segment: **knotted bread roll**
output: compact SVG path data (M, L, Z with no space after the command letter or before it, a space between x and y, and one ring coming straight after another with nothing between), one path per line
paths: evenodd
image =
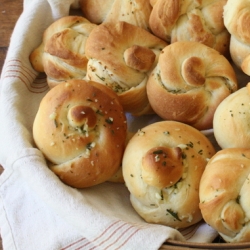
M112 177L118 170L121 164L123 153L125 146L127 125L123 109L115 93L110 89L103 85L93 82L87 82L83 80L71 80L64 83L60 84L50 90L42 100L33 125L33 132L34 140L37 146L48 160L50 169L65 183L73 187L81 188L92 186L103 182Z
M152 8L150 4L149 0L133 0L129 1L111 0L79 0L80 4L83 14L87 19L93 23L100 24L104 22L109 22L116 23L119 21L124 21L133 25L141 27L149 31L149 18Z
M226 242L248 242L250 239L250 212L249 208L250 204L249 192L250 188L250 150L241 148L232 148L228 149L224 149L216 153L208 163L200 181L200 207L204 220L219 233Z
M85 46L86 40L92 30L96 25L90 22L86 19L80 16L68 16L61 18L53 23L45 30L42 43L35 49L31 52L30 59L31 63L35 70L46 73L48 83L51 88L60 83L72 79L84 79L86 75L88 60L85 55Z
M150 76L147 85L147 94L151 106L158 115L164 119L169 120L174 120L189 124L200 130L208 129L212 128L213 116L216 109L220 102L233 92L237 90L238 86L235 71L227 59L215 50L203 44L195 42L182 41L171 44L164 49L160 55L157 65Z
M218 51L224 55L228 55L229 49L230 35L224 25L223 16L223 8L227 1L228 0L211 0L201 1L197 0L193 1L187 0L150 0L153 7L152 11L150 15L149 24L152 31L155 35L168 42L173 43L177 41L193 41L202 43Z
M143 128L136 133L129 142L125 150L122 163L124 179L130 193L131 202L134 208L141 217L150 223L162 224L176 228L183 228L194 224L202 219L199 207L199 187L200 179L209 158L213 156L215 152L213 145L201 132L190 126L182 123L171 121L163 121L154 123Z
M250 75L250 32L249 27L250 11L249 0L238 0L236 1L232 0L228 0L224 8L224 22L227 29L231 33L230 44L230 54L233 61L239 68L248 75Z
M249 125L250 117L249 108L250 110L250 83L248 83L246 87L241 88L237 91L229 96L221 102L215 112L213 121L214 135L217 142L221 148L250 148L250 129Z
M125 22L119 22L117 23L103 23L94 29L87 40L85 49L88 60L86 80L87 79L109 86L113 91L117 93L125 111L138 115L153 112L149 104L146 91L146 83L148 79L148 76L156 64L160 53L167 43L158 38L142 28L133 25Z

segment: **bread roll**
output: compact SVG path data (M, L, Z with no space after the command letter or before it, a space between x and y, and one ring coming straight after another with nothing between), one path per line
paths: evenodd
M87 40L85 49L88 60L88 63L86 79L98 82L108 86L117 93L125 111L138 115L153 112L148 102L146 91L146 84L148 76L156 64L160 53L167 43L156 37L144 29L125 22L118 22L117 24L113 23L103 23L94 29Z
M215 50L201 43L195 42L182 41L171 44L164 49L160 55L157 65L150 76L147 85L147 95L152 108L161 117L166 120L174 120L189 124L200 130L203 130L212 128L213 116L216 109L220 102L233 92L237 90L238 86L235 71L227 59Z
M161 224L176 228L184 228L196 223L202 219L199 207L199 187L200 179L209 158L213 156L215 152L213 145L201 132L190 126L185 124L173 121L162 121L154 123L143 128L136 133L129 142L125 150L122 163L124 179L130 193L131 202L134 208L143 219L150 223L154 223Z
M231 35L230 44L230 54L233 61L240 69L247 74L250 75L250 37L249 22L250 14L249 5L249 1L243 0L238 0L236 1L232 0L228 0L224 8L224 20L225 26Z
M30 60L33 66L37 71L46 73L48 83L51 88L60 83L72 79L82 79L86 77L87 65L88 60L85 55L85 46L86 40L92 30L96 25L84 18L79 16L66 16L56 21L47 28L44 33L43 40L39 47L34 50L30 56Z
M219 232L219 233L226 242L248 242L250 239L250 212L249 208L250 204L249 192L250 186L250 150L241 148L232 148L228 149L224 149L216 153L208 163L200 181L200 207L204 220L212 227Z
M79 0L80 4L83 14L87 19L93 23L100 24L104 22L109 22L116 23L119 21L124 21L133 25L141 27L149 31L149 18L152 8L148 0L135 0L131 1L109 0Z
M224 26L223 15L223 6L226 4L227 0L212 0L202 1L194 0L196 1L184 0L158 0L156 1L151 1L153 8L150 15L149 24L152 31L155 35L168 42L173 43L177 41L190 41L199 42L217 50L224 55L228 55L229 51L230 34Z
M60 84L50 90L42 100L33 125L33 132L34 140L37 146L48 160L50 169L66 184L78 188L82 188L92 186L104 182L113 176L118 170L121 164L123 153L125 146L127 125L125 116L121 105L118 100L117 95L111 90L105 86L94 82L89 82L82 80L71 80L64 83Z
M240 89L223 100L218 107L215 113L213 121L214 135L216 140L221 148L236 148L241 147L246 148L250 148L250 129L249 125L250 115L249 111L250 105L250 85L248 82L247 86Z
M124 183L124 180L122 170L122 165L121 165L118 170L112 177L108 179L108 181L116 183ZM135 134L129 131L127 131L126 143L125 148L127 144L131 138L131 137Z

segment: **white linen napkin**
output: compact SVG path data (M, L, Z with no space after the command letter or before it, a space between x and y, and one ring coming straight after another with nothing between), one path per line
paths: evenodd
M78 2L73 0L25 0L24 5L24 10L17 23L14 30L0 80L0 164L5 168L4 172L0 177L0 226L4 249L44 250L59 249L151 249L159 249L165 241L169 239L182 241L205 242L212 242L217 235L214 230L204 223L199 224L184 230L179 231L165 226L149 224L139 217L130 204L128 191L124 184L104 183L97 186L80 190L65 186L48 168L44 158L40 151L35 148L32 136L32 125L40 101L48 90L45 76L41 75L34 71L29 61L30 52L41 43L43 31L54 21L60 17L68 15L70 7ZM156 117L147 117L146 121L142 120L139 124L129 117L130 125L134 128L153 122Z

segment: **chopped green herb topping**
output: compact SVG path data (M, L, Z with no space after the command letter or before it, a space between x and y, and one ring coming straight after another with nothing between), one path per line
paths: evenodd
M113 119L112 118L108 118L104 120L109 124L113 124Z
M240 201L241 196L239 194L236 199L236 203L238 203L239 205Z
M55 127L57 128L58 126L58 124L56 120L54 120Z
M171 209L167 209L167 212L175 218L176 220L181 221L179 217L177 212L172 211Z
M188 147L193 148L194 144L193 146L193 142L190 142L186 144Z
M157 150L152 152L154 153L152 154L163 154L164 153L163 150Z
M98 109L96 112L96 114L98 114L102 116L105 115Z
M198 154L202 155L203 154L203 150L199 150L198 153Z
M103 77L101 77L96 74L96 75L100 80L105 81L105 78Z

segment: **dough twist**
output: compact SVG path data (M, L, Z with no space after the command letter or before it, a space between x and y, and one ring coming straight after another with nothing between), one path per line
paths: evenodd
M95 185L105 181L112 177L120 167L125 146L127 128L125 115L115 93L105 86L94 82L87 82L83 80L72 80L61 84L51 89L43 99L41 103L34 122L33 129L34 140L37 146L48 160L50 169L58 175L63 182L71 186L80 188Z
M48 83L51 88L62 82L72 79L84 79L87 71L87 64L88 60L85 55L85 43L91 31L96 25L90 22L86 19L80 16L68 16L61 18L53 23L45 30L42 43L31 53L30 60L35 70L46 73Z
M148 222L162 224L176 228L182 228L194 224L202 219L199 207L199 185L201 176L205 168L208 159L214 155L215 151L212 144L201 132L190 126L182 123L171 121L160 121L147 126L138 131L130 140L125 150L122 165L124 179L130 193L131 203L140 216Z
M216 109L220 102L233 92L237 90L238 86L235 71L227 59L215 50L203 44L195 42L182 41L171 44L165 48L160 55L158 62L151 74L147 83L147 94L151 106L158 115L164 119L169 120L173 120L183 122L193 126L199 130L212 129L213 116Z
M193 1L187 0L157 0L155 1L151 1L153 8L150 15L149 24L152 31L155 35L170 43L173 43L177 41L190 41L199 42L217 50L224 55L228 55L229 49L230 35L225 27L223 19L223 8L227 1L228 0L221 0L219 1L215 0L203 1L197 0Z
M250 185L250 150L241 148L231 148L229 149L223 149L215 154L208 163L201 179L200 186L200 207L204 220L220 234L226 242L247 242L250 238L250 213L249 209L250 203L249 195Z
M230 54L233 61L241 70L248 75L250 75L250 33L249 29L250 15L250 8L248 0L240 0L236 1L232 0L228 0L224 8L224 21L225 25L231 36L230 41Z
M146 91L146 84L149 74L156 64L159 55L164 47L167 46L167 43L153 35L144 29L125 22L119 22L117 23L104 23L100 25L92 31L86 43L86 55L89 60L88 63L87 74L86 78L109 86L113 91L117 93L125 111L138 115L152 112L151 108L148 102Z
M93 23L100 24L106 22L116 23L120 21L124 21L133 25L144 28L144 29L149 30L149 18L152 8L150 4L149 0L133 0L129 1L111 0L80 0L80 4L83 14L87 19Z

